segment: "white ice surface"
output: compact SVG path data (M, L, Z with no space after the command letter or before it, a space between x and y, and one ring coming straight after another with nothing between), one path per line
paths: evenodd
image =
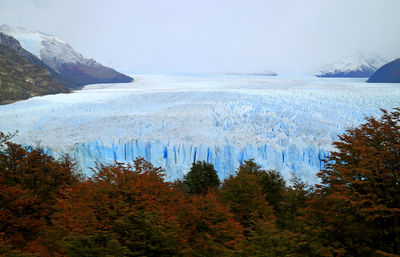
M37 97L7 105L0 106L0 132L20 131L13 141L27 145L39 145L49 148L53 154L68 152L78 161L80 167L93 166L94 161L107 162L117 161L128 162L140 156L166 169L168 180L178 178L188 171L193 160L206 160L214 164L221 178L233 173L242 160L253 158L265 168L279 169L286 178L293 172L311 182L315 182L315 175L321 166L321 159L334 149L331 144L344 129L364 123L364 116L380 116L380 108L388 109L400 106L400 84L376 84L366 83L361 79L323 79L308 77L297 78L248 76L180 76L148 75L134 75L135 82L126 84L100 84L87 86L82 90L71 93Z

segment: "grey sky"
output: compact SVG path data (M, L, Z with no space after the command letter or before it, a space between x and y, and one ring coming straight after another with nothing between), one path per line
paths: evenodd
M400 58L400 0L200 0L196 1L186 0L125 0L0 0L0 23L42 31L59 37L85 56L121 70L146 71L228 72L273 70L279 72L287 70L312 70L323 64L346 56L358 51L372 51L388 59Z

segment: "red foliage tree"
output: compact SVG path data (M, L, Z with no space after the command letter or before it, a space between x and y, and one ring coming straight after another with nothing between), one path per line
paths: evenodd
M43 237L44 231L51 226L50 217L55 211L53 207L60 192L64 188L78 181L78 177L74 174L71 161L67 158L62 161L57 161L52 158L39 149L34 149L9 142L11 136L0 133L0 233L2 233L12 247L27 252L38 253L43 256L48 255L46 243Z

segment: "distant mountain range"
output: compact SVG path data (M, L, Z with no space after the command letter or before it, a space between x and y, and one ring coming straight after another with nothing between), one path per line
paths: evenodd
M355 54L357 55L350 56L334 63L326 66L320 70L318 74L315 75L318 77L357 77L361 78L363 77L367 78L371 76L374 72L387 63L387 61L375 54L368 54L370 55L362 54Z
M21 47L18 41L12 37L4 34L0 32L0 104L10 103L14 101L26 99L30 97L42 95L71 92L70 90L61 84L53 75L54 71L39 59Z
M72 48L69 44L53 36L37 31L32 31L19 27L15 28L7 25L1 25L0 31L18 40L23 48L39 59L46 67L57 80L62 84L70 88L75 89L88 84L103 83L121 83L133 81L133 78L120 73L111 68L104 66L92 59L88 59L83 56ZM29 60L37 64L37 59L28 57Z
M368 82L377 83L400 83L400 58L397 59L384 65L373 74L368 80Z

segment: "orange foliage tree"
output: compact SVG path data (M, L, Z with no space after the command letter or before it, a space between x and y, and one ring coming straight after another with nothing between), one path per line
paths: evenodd
M168 183L163 181L160 168L156 168L143 159L137 159L133 165L127 165L117 164L109 166L100 166L92 178L64 191L63 197L59 199L58 204L59 211L54 218L57 229L61 231L67 244L65 251L72 257L79 247L90 252L97 248L98 253L106 252L110 255L125 254L129 256L165 256L178 255L181 249L179 229L175 214L179 203L183 200L179 193L175 193Z
M309 251L315 255L330 256L396 256L392 254L400 254L400 109L395 109L391 114L383 109L383 115L379 120L372 117L367 118L367 122L359 127L347 130L347 133L339 137L339 141L334 143L337 149L327 160L326 168L319 173L322 183L316 191L304 217L307 221L306 231L309 236Z

